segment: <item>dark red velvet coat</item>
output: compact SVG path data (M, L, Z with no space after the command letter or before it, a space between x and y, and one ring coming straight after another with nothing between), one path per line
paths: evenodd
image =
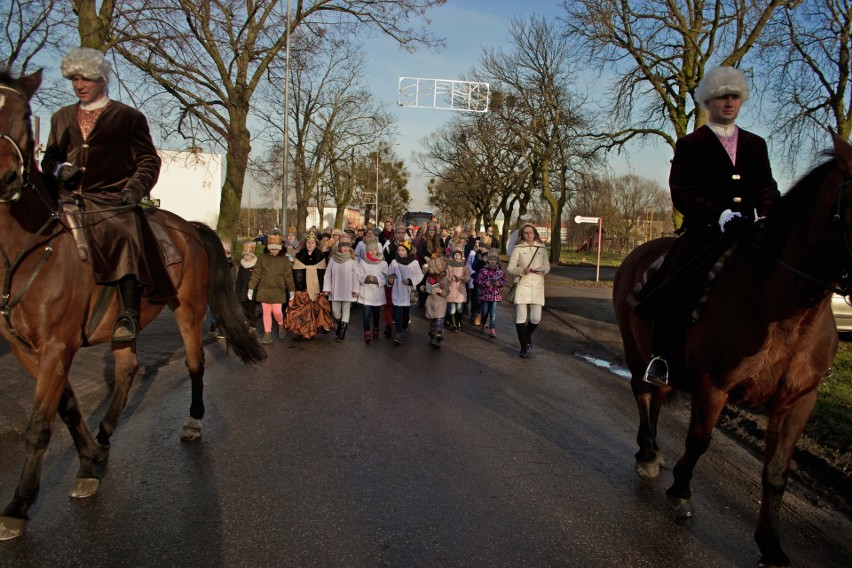
M763 138L739 128L736 162L735 166L714 132L706 125L677 141L669 181L673 206L684 215L682 230L686 231L695 228L702 232L706 230L719 232L718 220L722 212L728 208L751 220L755 219L755 209L758 216L766 216L771 205L780 195L771 171L766 143Z

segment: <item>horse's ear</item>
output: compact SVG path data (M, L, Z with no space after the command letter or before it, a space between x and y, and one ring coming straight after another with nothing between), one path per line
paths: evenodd
M852 178L852 146L844 139L835 132L832 131L832 135L834 144L834 154L840 165L846 179Z
M43 69L40 69L31 74L20 78L18 82L22 90L29 100L30 100L40 86L42 81Z

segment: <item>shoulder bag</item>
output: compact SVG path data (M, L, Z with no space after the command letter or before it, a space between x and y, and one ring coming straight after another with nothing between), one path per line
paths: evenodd
M516 294L517 286L522 276L517 276L514 280L507 293L506 298L509 303L514 303ZM539 249L537 247L533 254L527 267L525 268L529 268L537 253Z

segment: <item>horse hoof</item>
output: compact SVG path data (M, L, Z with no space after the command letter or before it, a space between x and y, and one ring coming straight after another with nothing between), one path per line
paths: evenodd
M26 520L7 516L0 517L0 541L10 540L21 536L24 532Z
M691 499L686 499L667 496L667 503L670 510L679 518L692 518L694 511Z
M660 470L658 459L650 462L643 462L635 461L635 471L642 479L654 479L658 477Z
M202 431L201 422L202 421L189 417L183 427L180 439L183 441L191 441L199 439L201 436Z
M95 494L99 488L100 480L96 478L77 478L69 495L72 498L86 498Z

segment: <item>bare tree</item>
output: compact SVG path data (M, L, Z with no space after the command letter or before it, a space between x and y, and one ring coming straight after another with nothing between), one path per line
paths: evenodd
M660 137L674 149L675 141L689 132L690 122L697 128L704 119L696 114L694 91L709 65L739 66L756 42L777 9L784 6L794 6L800 0L712 0L563 0L565 33L596 68L613 70L617 76L612 89L612 95L605 104L609 121L614 127L598 134L601 144L608 148L619 147L633 139Z
M765 65L761 76L769 87L769 97L772 103L767 110L778 147L782 148L792 170L805 149L821 149L829 138L826 132L832 130L847 140L852 132L852 2L848 0L804 0L794 8L788 6L773 27L773 33L768 35L761 53Z
M4 11L3 25L5 37L0 54L0 68L18 71L22 75L27 74L37 56L49 50L55 51L58 37L62 36L61 28L62 16L67 12L67 8L57 0L9 0L8 12Z
M495 104L495 112L504 119L504 123L522 144L530 167L530 184L549 205L551 226L560 228L563 209L573 188L571 171L581 169L593 155L583 144L581 132L588 129L582 113L583 97L572 91L572 86L580 74L570 44L554 23L543 17L534 16L527 19L514 18L510 26L511 50L487 50L481 60L482 74L497 82L505 95L514 97L513 104ZM561 239L554 239L550 249L550 260L558 261L561 250Z
M85 44L105 51L112 48L178 102L177 132L197 142L201 132L206 134L205 143L225 148L226 167L218 229L222 236L234 240L245 178L249 164L252 136L248 123L255 93L285 45L285 22L289 21L291 36L307 38L324 35L331 28L354 35L367 30L377 30L392 37L405 49L435 45L437 41L422 29L410 26L410 20L421 18L427 9L442 4L446 0L392 0L384 3L361 0L319 0L309 3L295 2L295 11L288 17L283 0L248 0L241 2L217 0L127 0L119 5L112 0L102 1L98 9L96 0L76 0L81 39Z

